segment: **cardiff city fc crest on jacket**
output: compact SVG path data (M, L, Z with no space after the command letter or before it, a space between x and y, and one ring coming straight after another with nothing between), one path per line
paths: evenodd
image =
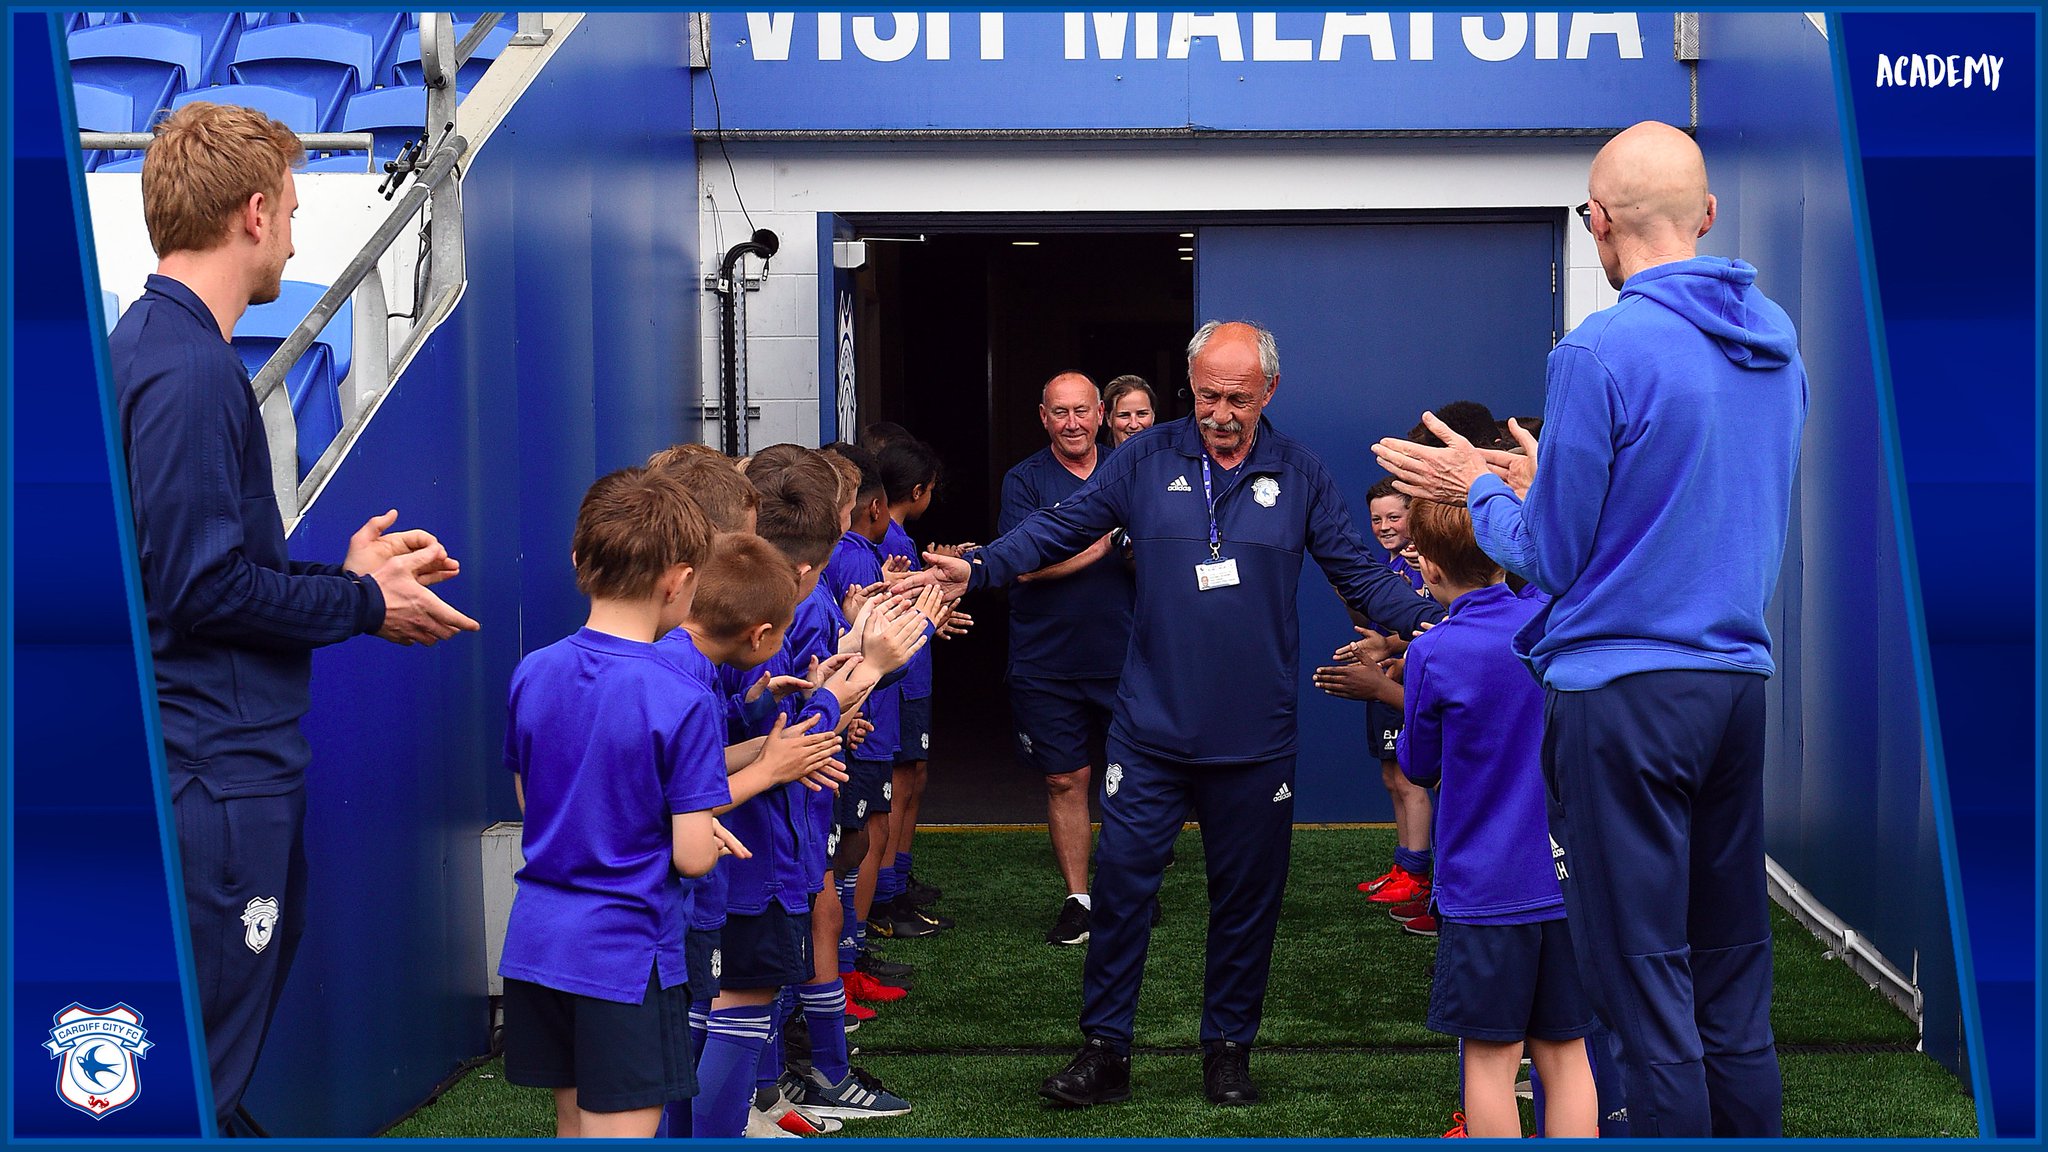
M151 1046L140 1014L124 1003L96 1011L74 1002L56 1014L49 1039L43 1046L60 1063L56 1091L66 1104L97 1119L130 1105L139 1095L138 1057L144 1057Z
M245 945L254 953L261 953L271 941L280 913L279 900L271 897L257 897L249 900L240 918L245 926Z
M1251 486L1253 498L1260 506L1270 508L1275 506L1279 493L1279 485L1273 477L1262 476L1255 479Z

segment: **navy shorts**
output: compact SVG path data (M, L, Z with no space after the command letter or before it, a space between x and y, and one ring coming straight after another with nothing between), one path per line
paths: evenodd
M722 965L721 929L700 929L692 927L686 932L686 961L692 1002L700 1002L715 998L719 991Z
M761 914L729 914L722 935L722 957L721 988L744 990L774 988L805 983L814 976L811 946L811 913L791 913L773 900Z
M1585 1037L1597 1028L1597 1018L1581 985L1566 918L1528 924L1486 925L1440 919L1437 955L1426 1026L1437 1033L1478 1041L1515 1042L1527 1039L1561 1041Z
M842 831L854 831L863 828L870 817L891 811L894 763L853 758L847 762L849 780L841 784L837 793L836 822Z
M903 764L925 761L929 756L932 711L930 696L918 698L903 697L900 705L899 720L899 748L894 763Z
M1397 760L1397 743L1404 720L1402 711L1379 701L1366 701L1368 738L1375 759L1382 762Z
M693 1097L698 1089L691 1053L688 983L661 990L657 972L651 970L649 985L640 1004L626 1004L562 991L517 979L504 980L504 1017L505 1075L511 1083L531 1087L576 1089L578 1107L595 1112L633 1111Z
M1117 677L1061 679L1019 676L1010 678L1010 694L1019 756L1022 764L1045 775L1062 775L1085 767L1102 765L1106 758L1104 747L1116 700L1118 684Z

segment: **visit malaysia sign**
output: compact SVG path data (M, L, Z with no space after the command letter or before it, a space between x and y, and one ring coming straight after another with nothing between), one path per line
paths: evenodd
M1620 127L1648 117L1689 124L1691 75L1675 54L1673 13L1595 12L1396 13L1272 12L721 12L709 14L708 68L696 75L694 122L698 131L1171 130L1242 132L1333 131L1563 131Z

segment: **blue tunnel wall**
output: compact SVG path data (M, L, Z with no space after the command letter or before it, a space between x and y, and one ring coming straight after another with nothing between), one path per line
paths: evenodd
M574 513L589 480L695 431L683 414L697 399L696 179L683 15L641 14L626 20L586 17L469 164L463 187L468 252L466 296L407 371L291 540L295 557L335 559L364 519L395 505L405 525L432 529L464 566L443 592L484 628L428 650L359 639L318 653L307 731L315 751L309 786L310 927L247 1103L273 1134L366 1135L394 1122L489 1041L479 832L517 813L500 761L506 686L521 655L574 630L584 611L567 557Z
M1944 888L1886 448L1895 431L1881 422L1858 248L1827 40L1802 14L1705 13L1700 20L1699 132L1722 217L1702 243L1703 251L1744 258L1759 268L1759 285L1787 308L1798 328L1810 380L1810 406L1792 536L1771 622L1780 674L1772 682L1771 754L1766 783L1768 851L1801 884L1909 975L1916 965L1923 993L1925 1048L1932 1057L1962 1075L1966 1064L1948 893Z

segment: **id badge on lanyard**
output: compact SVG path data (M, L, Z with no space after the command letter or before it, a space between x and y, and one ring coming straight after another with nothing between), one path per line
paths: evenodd
M1204 493L1209 515L1209 534L1210 558L1194 566L1198 591L1205 592L1238 585L1240 581L1236 560L1223 558L1220 551L1220 533L1216 517L1216 505L1213 493L1209 460L1205 453L1202 460Z

